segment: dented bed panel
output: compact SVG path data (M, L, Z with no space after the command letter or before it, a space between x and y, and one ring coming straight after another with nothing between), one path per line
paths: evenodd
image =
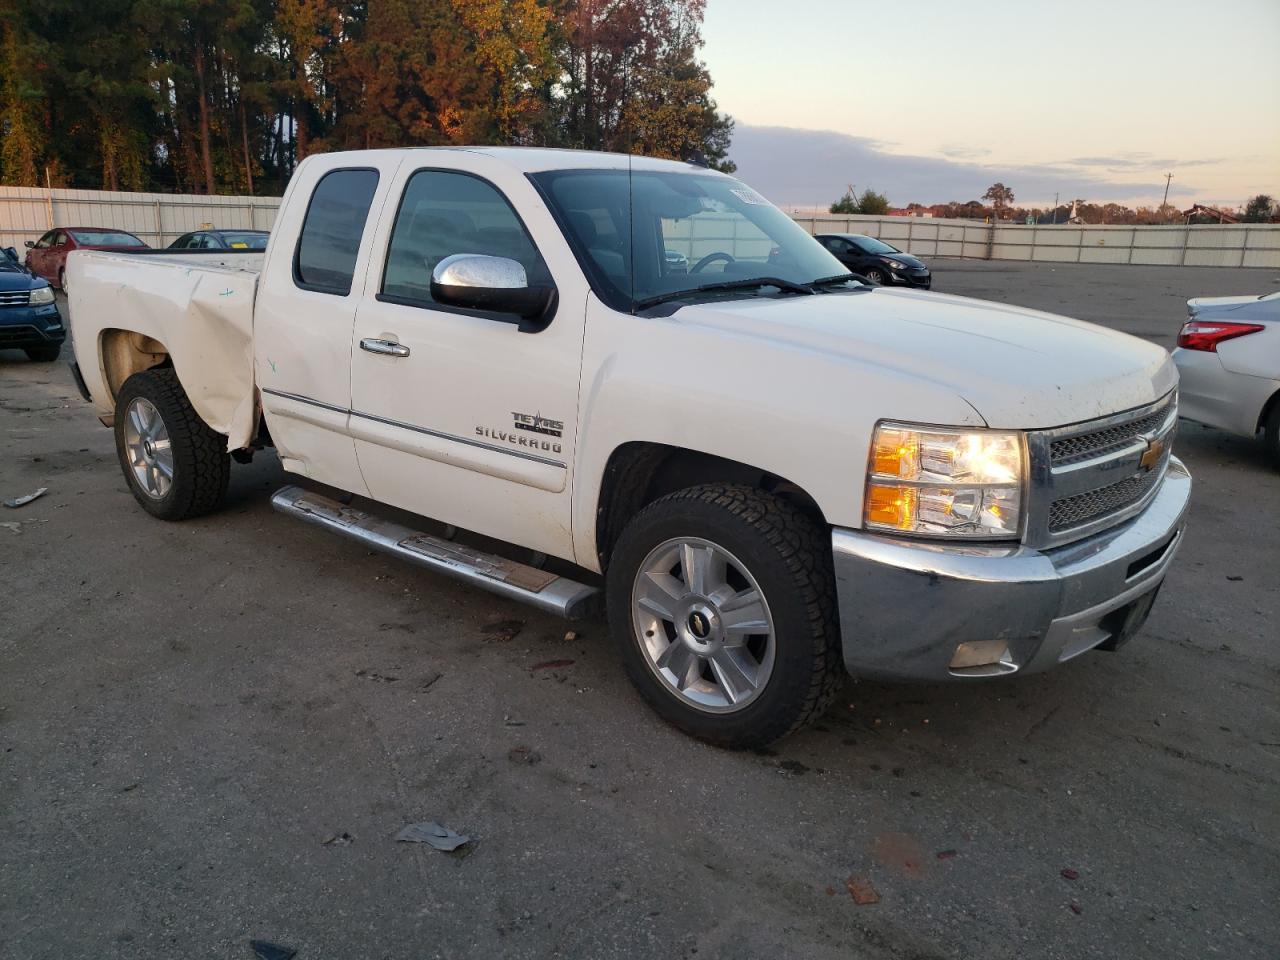
M253 359L253 306L263 254L193 255L141 255L83 251L68 256L67 283L73 343L80 368L98 411L107 417L114 412L114 392L127 374L156 365L167 353L195 410L214 429L228 437L228 450L243 448L251 442L257 422ZM123 344L114 338L111 349L104 350L104 335L120 330L136 335Z

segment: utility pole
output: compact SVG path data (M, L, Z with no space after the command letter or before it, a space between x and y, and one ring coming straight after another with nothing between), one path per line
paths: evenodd
M1171 172L1166 174L1166 186L1162 203L1162 207L1167 205L1168 191L1173 174Z
M1053 211L1053 216L1052 223L1056 226L1056 215L1058 207L1059 201L1059 193L1055 192L1054 206Z

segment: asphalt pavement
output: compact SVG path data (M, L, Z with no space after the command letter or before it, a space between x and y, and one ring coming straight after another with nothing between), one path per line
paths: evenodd
M45 497L0 516L0 958L251 958L250 938L297 948L299 960L495 957L816 958L1270 958L1280 956L1280 477L1254 443L1184 422L1176 447L1196 478L1189 535L1144 633L1118 653L1092 653L1044 676L969 685L895 686L853 681L820 724L764 753L729 753L690 740L656 719L625 681L600 621L572 625L392 561L270 511L268 495L288 480L271 454L235 468L225 510L176 526L155 521L134 505L115 461L112 438L77 395L65 364L36 364L0 351L0 500L48 486ZM937 289L1069 313L1172 346L1189 296L1276 291L1280 274L1266 270L1112 267L937 261ZM455 854L392 839L404 825L433 819L473 838Z

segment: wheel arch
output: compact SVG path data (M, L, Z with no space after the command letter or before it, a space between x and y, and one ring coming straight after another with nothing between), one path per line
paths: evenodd
M1255 434L1265 428L1273 411L1280 407L1280 390L1276 390L1263 405L1259 414L1255 430Z
M607 570L610 554L627 522L648 504L678 490L711 483L734 483L746 485L786 499L823 527L829 526L821 507L804 488L777 474L753 465L687 448L649 441L635 441L616 446L606 462L599 489L596 513L595 545L601 570Z
M136 373L157 367L172 366L171 356L166 346L158 340L142 333L118 328L105 328L99 334L99 359L104 381L113 405L124 382Z

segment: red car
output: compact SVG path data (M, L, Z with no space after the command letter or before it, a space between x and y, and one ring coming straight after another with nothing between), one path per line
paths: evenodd
M108 228L86 227L66 227L50 230L37 241L27 241L26 267L33 274L43 278L65 291L65 268L67 253L76 249L99 250L134 250L148 247L141 239L127 232Z

